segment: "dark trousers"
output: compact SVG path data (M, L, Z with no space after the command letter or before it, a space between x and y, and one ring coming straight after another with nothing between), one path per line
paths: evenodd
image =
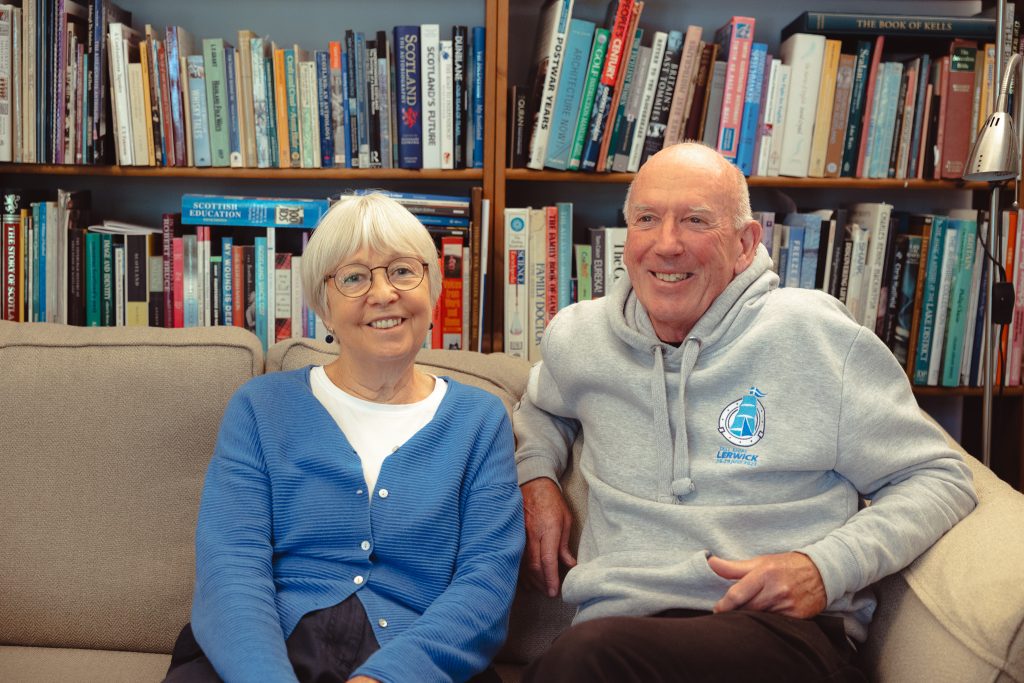
M610 617L584 622L565 631L546 653L527 668L523 683L559 683L616 681L730 683L799 681L866 682L868 678L853 664L854 650L846 639L841 618L820 616L812 620L802 620L764 612L735 611L718 614L691 610L670 610L651 617Z
M355 669L380 648L361 602L353 595L336 605L309 613L302 618L286 641L288 656L298 678L303 683L337 683L346 681ZM164 683L217 683L221 680L193 636L190 625L185 625L177 640L172 653L172 660ZM471 680L475 683L501 683L501 679L491 667Z

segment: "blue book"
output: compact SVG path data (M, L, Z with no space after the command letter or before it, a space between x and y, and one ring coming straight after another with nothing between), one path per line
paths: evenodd
M197 236L193 234L186 234L182 236L183 250L183 326L187 328L199 326L200 315L198 281L198 251Z
M267 273L267 240L265 236L255 236L254 241L255 306L255 332L259 339L265 353L268 347L268 330L267 326L268 306Z
M418 169L422 167L422 156L421 137L422 133L420 46L420 27L415 25L393 27L394 37L396 84L398 167L408 169Z
M469 227L470 223L469 219L460 217L444 216L421 214L415 214L417 219L425 226Z
M362 195L375 194L383 194L389 197L396 199L415 201L436 202L442 202L462 205L468 208L470 204L470 200L465 196L422 193L403 192L383 189L371 189L357 188L346 192L344 194Z
M590 21L574 18L570 22L553 112L550 131L544 163L546 167L562 170L567 169L586 77L591 44L596 26Z
M472 168L483 168L484 128L485 60L486 35L484 26L474 26L472 30L471 46L472 54L472 91L471 95L473 142L472 149Z
M366 46L365 35L361 32L355 32L354 43L356 100L357 108L357 132L359 163L359 168L370 168L370 123L369 96L367 92Z
M182 225L225 225L259 227L314 228L327 210L330 203L325 199L278 198L191 194L183 194L182 199Z
M558 212L558 241L557 245L558 287L558 309L560 310L572 303L572 280L571 276L573 256L573 202L559 202L555 204Z
M86 232L86 290L85 294L86 306L86 326L99 326L102 314L101 287L102 257L102 237L100 233Z
M785 264L786 273L785 286L794 287L799 287L801 284L801 276L803 260L803 246L805 234L805 228L797 225L790 225L788 235L787 254Z
M903 66L902 62L886 62L881 65L883 76L880 87L877 118L871 130L869 167L868 178L884 178L888 176L889 161L896 122L897 109L899 105L898 94L902 77Z
M767 51L767 44L754 42L751 49L747 82L737 156L737 164L744 175L748 176L752 175L753 163L753 153L757 140L757 132L759 115L761 107L761 97Z
M46 321L46 281L47 261L46 257L47 249L46 229L47 215L45 201L32 204L36 246L33 297L34 309L36 313L35 321L40 322Z
M790 237L792 240L792 227L798 227L803 229L803 234L801 247L802 251L799 280L790 282L789 277L791 271L787 273L787 282L789 286L797 286L808 289L814 289L817 271L821 233L822 219L820 215L809 213L788 213L783 222L791 227Z
M913 384L926 385L928 381L928 373L931 356L931 349L936 305L941 274L947 220L945 216L935 215L933 221L926 259L922 265L926 268L923 292L919 294L922 298L918 339L914 363Z
M285 48L284 55L285 86L287 109L287 118L289 131L289 161L282 166L296 168L301 166L301 138L299 124L299 95L298 72L298 56L293 48Z
M243 167L239 123L239 115L237 93L237 76L235 70L234 48L230 45L224 45L224 59L228 115L229 153L230 167Z
M317 78L319 126L321 157L321 164L323 168L331 168L334 164L333 125L330 90L330 70L329 55L327 51L319 50L315 52L315 58Z
M199 167L211 166L211 148L209 134L208 113L206 95L204 60L202 55L188 55L187 60L187 73L189 89L189 100L192 124L193 158L194 166Z
M613 92L613 87L603 83L599 83L597 89L589 125L588 133L585 141L580 163L580 171L596 172L597 159L599 155L601 144L608 122Z
M352 144L355 133L351 128L351 123L354 119L350 118L350 103L347 95L349 86L348 64L349 60L349 54L343 50L341 55L342 105L342 112L344 132L343 137L345 160L345 164L347 168L352 168L358 166L357 161L354 161L352 156L353 148Z
M222 274L221 283L221 320L223 325L230 326L234 325L233 316L233 301L234 297L233 282L234 263L233 258L233 238L226 236L221 239Z
M467 167L467 156L469 117L469 77L468 70L471 58L468 54L469 33L466 26L457 25L452 27L452 67L453 75L452 92L453 139L454 153L454 168L463 169Z
M357 58L355 32L351 30L345 30L345 50L343 56L343 69L346 98L347 127L349 139L347 149L351 152L347 155L353 168L358 168L362 166L362 161L359 157L359 134L358 130L359 108L357 92L357 85L358 79L356 71Z
M967 311L973 275L977 237L977 222L972 220L949 218L950 222L956 224L959 240L958 253L948 308L945 334L944 353L940 385L954 387L959 386L963 352L963 343L966 327L967 316L972 312Z

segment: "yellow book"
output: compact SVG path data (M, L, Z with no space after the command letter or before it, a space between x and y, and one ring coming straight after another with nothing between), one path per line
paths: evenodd
M286 90L284 48L274 48L273 53L275 110L277 122L277 138L279 153L279 167L286 168L291 167L290 156L290 144L288 120L288 107Z
M825 177L825 164L836 86L836 82L841 50L841 40L826 39L825 45L815 122L808 171L808 177Z

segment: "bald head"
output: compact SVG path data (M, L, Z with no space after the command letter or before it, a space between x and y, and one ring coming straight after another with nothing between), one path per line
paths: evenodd
M674 170L684 166L696 172L706 173L709 180L714 179L724 193L728 194L727 200L729 205L735 207L733 226L740 231L751 219L751 209L748 189L745 177L737 167L730 163L715 150L699 142L688 141L669 146L648 158L628 187L623 207L623 214L629 224L633 186L646 177L667 174Z

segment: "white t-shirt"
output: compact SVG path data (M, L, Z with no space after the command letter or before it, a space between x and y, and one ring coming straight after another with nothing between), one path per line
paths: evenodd
M444 379L436 377L433 391L423 400L409 404L385 404L368 401L355 397L341 389L330 380L321 365L312 369L309 377L314 395L323 405L336 422L360 458L368 492L373 490L385 457L397 450L410 438L432 420L445 394L447 385Z

